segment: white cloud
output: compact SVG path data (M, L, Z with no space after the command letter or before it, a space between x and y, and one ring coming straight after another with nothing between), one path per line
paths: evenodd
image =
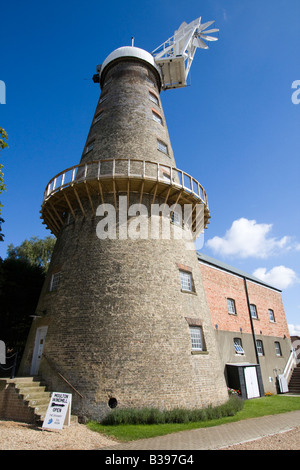
M268 272L266 268L260 268L256 269L253 273L254 276L271 285L280 289L285 289L289 287L294 284L299 282L296 272L290 268L280 265L282 266L276 266L269 270Z
M220 255L238 256L243 258L252 257L265 258L283 249L291 249L291 238L287 236L278 239L268 236L272 228L272 224L260 224L253 220L249 220L245 218L241 218L234 221L223 237L216 236L207 241L206 245L214 252Z
M300 325L288 324L289 332L291 336L300 336Z

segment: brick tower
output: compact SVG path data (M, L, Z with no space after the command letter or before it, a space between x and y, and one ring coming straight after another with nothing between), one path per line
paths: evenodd
M183 233L197 226L197 207L202 208L203 226L207 225L209 214L206 193L197 181L176 167L159 93L166 85L163 69L147 51L131 46L114 50L99 68L95 81L99 81L101 93L79 165L63 171L52 179L46 187L41 212L45 224L58 238L20 367L19 375L42 375L51 389L73 394L73 413L99 420L113 407L127 407L192 408L219 404L227 400L227 391L201 278L195 249L191 249ZM162 209L173 207L164 219L168 221L170 232L164 232L162 217L151 212L156 203ZM185 206L193 207L189 218L183 223L176 210Z

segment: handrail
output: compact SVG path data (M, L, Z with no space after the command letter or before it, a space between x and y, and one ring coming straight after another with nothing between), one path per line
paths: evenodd
M60 378L66 382L68 386L74 390L80 397L80 398L84 398L82 394L64 377L57 369L57 368L54 364L52 359L50 359L47 355L43 353L42 355L43 355L49 364L51 368L55 371Z
M11 374L10 378L12 379L15 378L15 374L16 368L17 363L18 351L17 351L10 356L6 356L6 361L14 357L15 357L13 362L11 366L6 367L2 367L4 366L0 364L0 369L6 371L11 370ZM7 364L5 361L5 365Z
M288 381L288 379L290 374L293 366L294 365L296 364L295 354L295 350L292 348L290 355L284 370L283 373L283 374Z
M106 159L82 163L68 168L62 171L52 178L47 185L44 194L43 203L53 194L67 187L83 181L98 179L117 178L115 177L126 178L135 178L150 179L159 182L163 182L179 188L191 193L204 204L208 206L207 196L203 186L194 178L187 173L181 170L161 163L145 160L122 158ZM141 164L141 171L137 173L131 168L137 164ZM119 162L122 162L121 172L117 171ZM101 173L102 167L105 167L105 173ZM146 171L149 165L152 171ZM111 162L112 169L107 168ZM83 170L82 175L79 169Z

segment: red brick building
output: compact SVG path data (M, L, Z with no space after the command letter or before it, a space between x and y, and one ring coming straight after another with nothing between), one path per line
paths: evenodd
M280 390L279 380L284 372L291 354L292 347L280 290L263 282L255 277L198 252L198 258L205 292L216 336L220 354L228 387L240 390L245 398L260 396L267 392L276 393Z

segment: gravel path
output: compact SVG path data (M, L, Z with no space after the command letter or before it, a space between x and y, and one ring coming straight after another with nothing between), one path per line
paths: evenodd
M19 422L7 421L0 421L0 450L91 450L113 445L117 443L99 433L89 430L84 424L72 423L69 427L65 427L62 431L47 431L37 427Z

